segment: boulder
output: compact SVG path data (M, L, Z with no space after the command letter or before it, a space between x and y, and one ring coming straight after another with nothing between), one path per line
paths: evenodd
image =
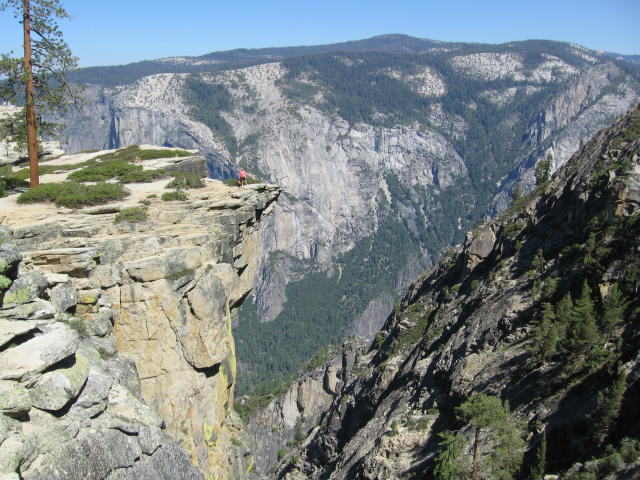
M20 416L28 412L32 406L28 390L14 381L0 381L0 412L6 415L15 417Z
M49 297L51 302L58 311L65 312L75 306L78 301L76 290L72 282L68 281L63 283L59 283L49 290Z
M127 388L119 384L114 384L111 389L109 394L107 411L113 416L129 422L153 426L160 428L164 427L164 421L156 412L136 398Z
M14 379L21 380L29 378L58 362L74 354L78 348L79 342L78 332L58 322L49 326L46 333L40 334L19 345L0 352L0 379Z
M19 336L34 330L48 321L43 320L35 320L17 321L4 319L0 318L0 346L2 346Z
M42 273L36 270L31 270L16 279L5 293L3 301L3 306L8 306L14 304L22 304L33 300L41 296L48 284L47 280Z
M55 316L55 308L51 303L42 299L36 299L22 304L5 307L0 307L0 319L25 320L34 320L53 319Z
M87 380L89 372L89 363L87 359L79 353L76 353L75 359L69 366L57 369L43 374L29 391L33 406L48 411L56 411L62 409L69 401L77 396Z
M22 256L14 244L4 242L6 243L0 243L0 265L5 264L7 270L14 268L22 260Z

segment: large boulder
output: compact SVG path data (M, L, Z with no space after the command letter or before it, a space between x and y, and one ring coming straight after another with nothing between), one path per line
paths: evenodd
M0 379L9 379L22 380L30 378L58 362L67 358L75 353L79 344L79 338L78 333L62 323L57 322L47 326L48 331L38 335L12 348L0 352Z
M51 302L58 311L65 312L75 306L78 301L78 298L76 290L72 282L66 282L57 284L49 290L49 297Z
M89 363L87 359L79 353L76 353L70 365L43 374L29 391L33 406L44 410L55 411L62 409L69 401L77 396L87 380L89 369Z
M18 277L12 284L6 292L3 299L3 305L23 304L33 300L41 296L48 284L46 277L40 272L36 270L32 270Z

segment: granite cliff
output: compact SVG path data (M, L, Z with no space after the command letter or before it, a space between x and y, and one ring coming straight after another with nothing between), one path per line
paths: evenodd
M343 312L326 341L339 341L339 335L350 332L372 337L385 320L401 290L482 216L504 210L517 183L525 193L533 187L533 166L551 152L554 170L561 167L582 143L639 99L639 73L622 60L574 45L545 42L516 42L498 46L413 42L404 49L388 47L408 40L392 37L361 52L344 45L345 51L304 56L284 55L280 61L240 68L216 63L216 71L207 73L205 60L165 59L166 71L201 72L195 78L188 73L163 73L139 77L132 83L89 87L86 113L67 120L70 150L123 146L133 143L150 143L200 149L208 159L211 176L230 176L241 165L255 175L283 186L284 195L265 224L257 285L252 298L255 314L238 331L242 349L271 357L279 329L288 328L302 308L302 292L320 292L318 281L326 283ZM379 237L394 228L407 237L399 252L383 251ZM392 258L382 271L368 277L354 267L372 261L375 254ZM344 272L359 278L364 287L353 294L338 282ZM246 374L265 379L255 359L243 358ZM284 369L294 371L309 350L290 354ZM259 345L250 333L259 330L266 343ZM384 278L385 286L373 285L374 278ZM256 323L276 320L271 328ZM319 323L318 319L304 318L308 325ZM347 263L348 254L359 257Z
M231 326L236 310L253 286L260 248L260 222L270 214L281 189L263 183L239 189L209 179L204 187L190 191L185 201L159 201L167 180L132 188L132 197L124 202L75 210L46 205L16 205L15 196L2 199L4 220L12 229L0 246L12 284L3 294L1 351L3 434L0 455L4 472L18 471L22 478L196 478L243 477L253 461L242 440L241 424L233 411L236 359ZM144 161L145 167L201 171L205 160L188 157ZM146 219L114 223L114 217L141 199L146 207Z
M294 448L281 455L277 478L298 479L450 478L471 474L471 465L479 464L479 478L558 478L636 478L640 471L640 427L637 414L640 373L638 284L640 191L640 105L584 145L550 181L543 180L531 194L520 199L490 223L482 224L467 234L465 242L450 251L440 263L415 281L366 354L360 356L339 385L330 407L311 428L305 428ZM493 419L479 421L472 408L492 403ZM268 409L283 408L286 397L273 402Z

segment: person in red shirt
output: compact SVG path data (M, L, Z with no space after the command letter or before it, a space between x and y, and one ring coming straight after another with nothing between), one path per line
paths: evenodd
M246 178L246 171L243 169L241 169L239 173L239 176L238 185L241 187L247 183Z

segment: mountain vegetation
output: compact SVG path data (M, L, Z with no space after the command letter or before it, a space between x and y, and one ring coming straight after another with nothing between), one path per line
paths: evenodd
M546 82L532 93L524 94L521 88L531 82L507 77L494 80L479 79L459 74L450 60L458 54L518 52L527 68L537 68L552 55L579 70L589 62L564 43L529 41L494 46L478 45L461 45L451 51L413 53L363 52L325 53L287 58L282 63L288 72L278 85L293 104L309 104L330 115L337 115L353 126L361 123L382 127L417 124L425 130L434 129L428 110L437 103L447 115L463 117L465 124L464 135L439 128L435 130L450 140L457 153L464 159L467 175L456 178L451 186L430 188L390 173L384 177L392 202L387 206L382 192L377 196L382 204L379 231L359 241L353 250L334 259L341 276L325 271L318 272L302 261L297 268L312 270L303 280L288 283L286 291L287 302L279 316L269 325L261 325L254 306L245 306L237 333L240 357L247 367L245 377L240 379L238 392L245 393L262 381L274 378L291 378L316 349L330 343L339 343L353 319L363 312L370 301L382 292L398 297L395 276L406 265L411 252L422 252L416 258L426 267L427 259L437 259L450 245L463 241L465 231L485 215L491 201L503 188L503 180L513 175L514 159L526 156L532 146L523 141L540 114L540 105L549 104L566 84L560 81ZM425 68L433 69L446 83L446 93L441 96L421 95L404 79ZM537 162L535 169L536 182L543 188L551 171L552 156ZM511 88L520 89L509 103L497 103L485 94L489 91L503 91ZM640 69L618 60L620 66L631 73L640 90ZM217 130L223 138L228 138L229 130L225 125ZM283 259L272 253L268 267ZM226 99L216 111L229 111ZM224 91L222 85L211 85L207 88ZM417 212L414 218L408 217L407 211ZM202 108L200 103L192 102L193 108Z
M279 478L294 478L302 472L309 478L365 478L370 475L387 478L520 478L541 479L546 474L559 474L566 479L633 478L640 470L637 454L640 442L638 416L638 359L640 260L640 223L638 163L640 156L640 105L586 145L550 180L540 168L538 189L489 224L480 225L470 233L464 245L415 282L359 366L354 367L359 373L347 382L299 458L280 468ZM381 427L394 423L399 442L367 442ZM417 418L429 419L424 436L416 437L410 431Z

